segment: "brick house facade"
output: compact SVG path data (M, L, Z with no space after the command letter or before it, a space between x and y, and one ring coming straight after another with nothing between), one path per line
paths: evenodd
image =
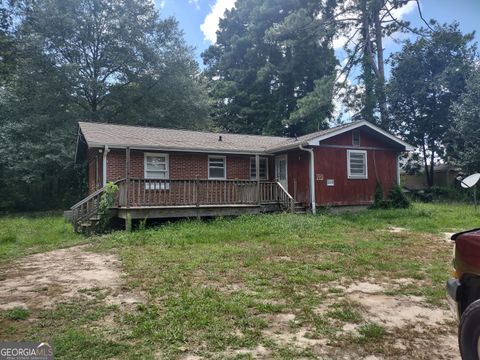
M80 123L80 134L83 141L78 142L77 155L85 154L88 170L88 189L90 193L100 188L108 181L116 181L127 177L127 148L130 155L130 178L146 179L146 156L153 154L164 154L167 160L157 172L163 172L162 179L168 174L167 180L209 179L210 157L216 158L224 169L222 180L256 180L256 158L261 159L260 172L270 181L278 180L297 202L313 206L364 205L372 203L377 181L382 184L386 193L399 179L398 157L401 152L412 150L411 146L369 123L360 121L296 138L269 137L246 135L222 134L166 129L146 128L106 124Z
M157 151L150 151L132 150L130 156L130 176L133 178L144 178L145 172L145 153L155 153L168 154L170 166L169 169L171 180L190 179L198 178L203 179L208 179L208 160L209 154L195 153L188 153ZM255 158L247 155L234 155L230 154L226 155L226 166L227 174L226 179L233 180L251 180L251 162ZM88 184L89 194L103 186L103 149L89 149L88 154ZM107 181L115 181L126 177L126 154L124 150L112 149L107 154ZM268 172L267 179L274 179L274 165L273 158L269 157L267 161L268 167ZM215 154L221 156L223 154Z

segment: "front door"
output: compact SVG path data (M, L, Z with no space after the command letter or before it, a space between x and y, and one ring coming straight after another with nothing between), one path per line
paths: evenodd
M275 159L275 172L277 181L279 181L285 189L287 192L288 190L288 185L287 160L287 156L286 154L284 155L276 156Z

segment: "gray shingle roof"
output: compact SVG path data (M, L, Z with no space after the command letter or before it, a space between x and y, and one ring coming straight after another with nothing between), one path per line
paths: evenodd
M102 147L106 145L112 148L123 148L127 147L145 149L210 152L255 154L262 153L270 153L294 148L301 144L304 145L317 138L334 136L340 132L362 126L368 127L388 138L393 142L402 145L411 150L411 146L401 140L373 125L360 120L295 138L236 134L207 132L160 128L134 126L98 123L80 122L79 125L82 133L89 147Z
M144 127L98 123L79 122L79 126L89 147L103 146L106 145L113 148L118 147L123 148L127 147L138 148L150 148L178 150L187 150L210 151L248 153L261 153L265 152L270 148L283 143L289 138L281 137L205 132L184 130ZM222 141L218 141L221 135Z

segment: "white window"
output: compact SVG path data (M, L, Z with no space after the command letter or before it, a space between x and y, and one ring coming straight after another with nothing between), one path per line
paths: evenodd
M360 146L360 131L356 130L355 129L352 133L352 145L355 146Z
M347 150L347 161L348 179L367 179L368 177L367 153L368 151L360 150Z
M154 179L169 180L169 158L168 154L156 153L144 153L144 171L145 179ZM169 184L164 182L157 182L159 183L151 182L146 182L146 189L169 189Z
M209 156L208 161L208 175L209 179L226 179L226 157L224 156Z
M268 180L268 158L264 157L260 157L259 160L259 176L260 180ZM254 180L256 179L256 159L257 158L254 157L250 158L250 178Z

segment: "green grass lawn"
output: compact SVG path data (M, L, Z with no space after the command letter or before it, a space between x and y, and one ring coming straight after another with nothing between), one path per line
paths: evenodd
M61 216L48 214L49 215L23 216L14 216L0 217L0 263L29 254L34 253L43 252L59 248L75 245L87 241L84 237L74 233L71 225L66 222Z
M13 317L11 311L0 316L0 339L38 339L51 338L56 348L57 358L73 359L142 358L180 358L194 353L207 358L251 358L240 349L254 349L261 345L274 358L319 357L313 346L293 347L282 341L276 341L276 332L283 331L275 319L292 315L283 326L293 333L295 329L308 329L307 338L312 339L325 339L334 351L361 355L373 353L388 356L396 355L393 345L399 335L366 317L364 307L346 297L345 288L357 281L382 282L386 294L393 296L411 295L423 297L426 306L445 309L444 284L450 270L451 247L442 234L480 226L480 215L469 206L458 204L415 204L412 208L404 210L369 210L352 214L334 215L324 213L316 216L284 214L252 216L208 221L184 221L130 233L117 232L88 239L93 245L90 250L101 253L112 252L118 255L125 273L125 291L143 293L146 302L127 311L120 306L110 306L103 301L106 293L99 289L91 300L66 302L51 310L40 310L25 314L17 309ZM26 254L85 242L85 238L73 234L70 227L57 217L32 218L0 218L0 260L7 262ZM342 333L341 329L347 324L359 327L355 335ZM413 280L401 286L388 286L397 279ZM390 227L405 228L399 232L388 231Z

